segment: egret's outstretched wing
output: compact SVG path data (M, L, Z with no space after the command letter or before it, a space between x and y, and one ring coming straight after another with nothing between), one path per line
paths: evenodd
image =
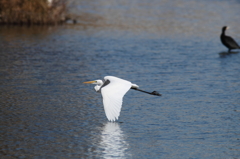
M111 76L108 76L104 77L104 79L107 83L106 85L104 84L101 89L101 93L103 98L103 102L105 113L109 121L114 121L118 119L121 110L123 97L130 88L131 88L132 84L131 82L115 77Z

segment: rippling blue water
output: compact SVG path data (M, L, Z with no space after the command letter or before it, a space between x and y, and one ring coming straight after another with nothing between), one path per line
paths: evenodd
M167 32L153 33L144 31L113 28L73 26L69 25L55 28L43 27L0 27L0 34L1 62L0 66L1 94L0 98L1 104L0 119L1 127L0 158L219 158L239 158L240 154L240 52L228 54L226 49L220 42L219 38L221 27L203 31L201 35L187 32L174 34ZM160 97L151 96L131 90L125 95L119 122L112 123L107 121L103 109L101 95L95 92L92 85L85 85L81 82L90 80L101 79L107 75L113 75L130 81L139 85L141 89L149 91L157 90L164 96ZM236 41L240 42L239 35L235 34Z

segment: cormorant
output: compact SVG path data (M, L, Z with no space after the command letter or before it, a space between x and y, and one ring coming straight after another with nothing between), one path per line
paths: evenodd
M226 28L227 29L230 27L225 26L222 28L222 32L220 37L222 44L228 48L229 49L228 52L232 51L230 50L233 49L240 49L240 47L232 37L228 36L225 35Z

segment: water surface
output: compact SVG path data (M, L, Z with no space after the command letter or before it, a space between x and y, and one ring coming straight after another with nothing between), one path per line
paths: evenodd
M1 103L0 120L1 131L0 154L1 158L172 158L240 158L240 55L239 50L229 54L224 46L220 42L219 36L223 25L230 25L231 29L226 32L232 36L240 43L239 24L239 2L216 0L212 2L206 1L145 1L112 1L102 0L89 2L81 1L76 7L82 12L78 15L86 14L92 18L79 20L79 24L51 27L0 26L0 70L1 92L0 99ZM130 81L139 85L141 89L149 91L158 90L163 96L157 97L130 90L124 98L122 111L118 122L112 123L107 121L103 109L101 95L95 92L92 85L86 85L81 82L90 80L101 79L107 75L113 75Z

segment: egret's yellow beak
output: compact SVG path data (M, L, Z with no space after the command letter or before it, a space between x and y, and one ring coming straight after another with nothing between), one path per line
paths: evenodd
M88 81L86 82L82 82L86 84L92 84L97 82L95 81Z

